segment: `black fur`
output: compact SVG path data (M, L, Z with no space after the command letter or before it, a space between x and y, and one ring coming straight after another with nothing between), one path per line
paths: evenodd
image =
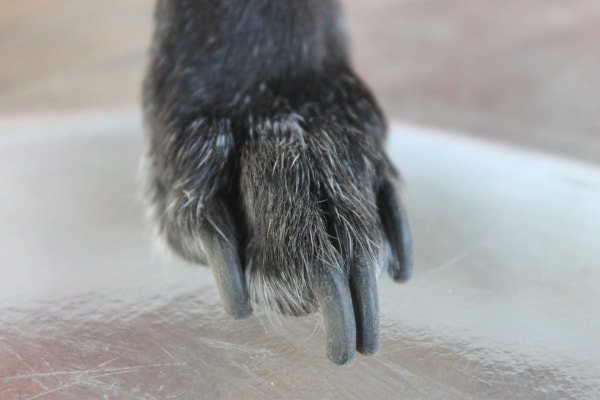
M144 106L149 142L147 161L149 197L158 233L176 253L188 261L211 264L227 311L240 319L250 314L250 301L287 315L301 315L322 309L328 334L328 356L337 363L350 362L355 348L367 355L376 351L378 336L376 276L385 267L397 281L410 276L410 238L404 210L397 197L398 177L384 153L385 121L371 93L350 69L343 19L337 2L330 0L158 0L150 65L144 87Z

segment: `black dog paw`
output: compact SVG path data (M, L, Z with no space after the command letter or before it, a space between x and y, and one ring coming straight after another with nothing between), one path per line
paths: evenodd
M406 213L398 195L396 174L381 148L381 138L355 126L349 119L324 117L320 113L314 116L303 117L298 113L247 119L243 137L236 138L229 122L207 123L205 119L194 121L181 136L157 135L160 145L150 152L152 201L159 231L173 250L185 259L199 263L207 262L212 268L226 310L236 318L246 318L251 312L250 302L285 315L302 315L321 310L325 320L328 358L341 365L352 360L355 349L364 354L374 354L378 346L379 329L376 278L384 268L394 280L405 281L411 274L411 245Z
M379 337L377 277L385 268L395 281L405 281L411 274L411 246L407 217L398 193L399 177L384 153L385 122L372 96L348 66L343 35L338 29L336 2L259 2L251 0L222 0L214 2L190 2L182 0L159 0L157 11L157 28L143 97L149 145L147 154L148 196L158 233L175 252L188 261L211 265L225 309L237 319L251 315L251 303L285 315L305 315L319 310L323 313L327 335L327 357L341 365L352 361L355 350L368 355L377 352Z

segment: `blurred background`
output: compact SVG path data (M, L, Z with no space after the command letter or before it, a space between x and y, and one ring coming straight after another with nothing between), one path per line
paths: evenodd
M480 137L600 163L600 2L596 0L510 0L500 1L456 0L343 0L350 25L355 67L372 88L390 118L463 132ZM0 0L0 117L113 109L135 109L139 103L140 84L151 33L153 0Z

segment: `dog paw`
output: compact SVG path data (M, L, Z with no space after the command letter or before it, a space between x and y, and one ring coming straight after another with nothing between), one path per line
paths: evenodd
M187 107L175 96L171 102L151 98L146 108L149 131L148 174L148 195L159 235L181 257L195 263L208 263L213 271L225 309L237 319L250 316L252 304L286 315L304 315L320 310L324 316L328 357L337 364L350 363L356 350L364 354L375 354L379 340L377 277L385 269L395 281L405 281L411 274L411 243L406 213L399 196L399 179L383 148L385 129L383 120L371 96L351 73L337 73L331 76L300 78L287 89L262 83L254 92L253 100L242 99L216 111L207 107Z

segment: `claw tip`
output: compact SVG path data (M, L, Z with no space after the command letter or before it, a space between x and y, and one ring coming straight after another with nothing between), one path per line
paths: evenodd
M331 361L337 365L351 365L354 359L354 354L353 352L349 352L341 354L332 354L328 352L327 356L330 361Z

